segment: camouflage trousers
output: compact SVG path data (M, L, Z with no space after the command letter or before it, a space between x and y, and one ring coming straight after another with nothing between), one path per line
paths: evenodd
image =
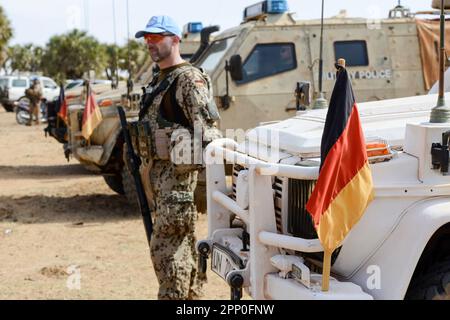
M197 212L194 202L194 192L197 184L198 172L177 173L174 165L168 161L156 161L150 172L150 180L153 190L156 208L155 215L154 231L151 243L151 255L153 264L159 283L158 300L190 300L199 298L203 295L202 288L206 280L206 275L198 272L198 255L195 248L196 243L195 226L197 219Z
M30 125L32 124L33 118L36 123L36 124L40 124L40 108L39 103L30 103L29 108L29 117L30 117L27 124Z

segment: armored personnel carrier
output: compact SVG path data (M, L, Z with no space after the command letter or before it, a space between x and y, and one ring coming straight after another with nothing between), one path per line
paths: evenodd
M295 115L297 108L296 98L294 94L298 82L309 82L311 89L311 98L319 94L319 71L321 27L321 19L307 20L296 20L294 14L289 12L287 1L267 0L246 8L244 12L244 19L241 25L221 32L210 45L197 62L198 66L204 68L211 76L218 105L221 110L221 129L237 128L248 129L266 121L286 119ZM425 94L438 79L437 67L425 61L437 61L438 53L435 49L439 39L439 21L419 19L426 16L411 12L406 8L399 6L386 13L386 19L375 20L363 18L349 17L344 14L334 17L324 19L323 29L323 92L329 100L335 78L333 62L345 57L358 101L372 101Z

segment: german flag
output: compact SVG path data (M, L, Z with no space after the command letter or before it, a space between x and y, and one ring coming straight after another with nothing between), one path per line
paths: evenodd
M58 116L66 123L67 123L68 109L67 101L65 98L65 94L64 87L62 84L60 87L59 103L59 107Z
M89 84L87 87L87 95L86 104L83 116L82 125L82 134L85 139L89 140L92 134L102 120L102 114L96 102L95 95L92 91Z
M361 126L359 114L355 101L350 79L345 68L341 67L338 72L336 84L331 99L323 134L321 148L321 169L317 184L307 204L306 208L313 218L318 235L325 252L323 283L323 290L328 292L328 280L330 269L332 252L340 246L351 229L360 219L374 196L372 177L367 155L366 142Z

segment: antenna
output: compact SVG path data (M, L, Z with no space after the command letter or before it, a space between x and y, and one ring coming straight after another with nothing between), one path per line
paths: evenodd
M127 56L128 63L127 61L128 71L127 92L127 98L131 100L131 93L133 89L133 85L131 68L130 45L130 34L129 15L129 0L126 1L127 8L126 13L127 11L127 46L128 44L127 51L128 58Z
M114 72L115 78L112 74L112 88L116 90L119 80L118 71L117 58L118 60L117 54L118 56L117 47L117 37L116 18L116 11L115 0L112 0L113 20L114 43L114 68Z
M322 0L321 24L320 48L319 70L319 97L315 100L314 104L313 109L322 109L327 108L328 104L328 103L324 96L323 89L323 45L324 23L324 0Z
M445 44L445 11L444 0L440 0L440 8L441 12L440 17L440 50L439 63L440 67L439 72L439 92L438 99L436 107L432 109L430 119L430 123L445 123L450 122L450 108L446 106L444 91L444 84L445 62L446 55Z

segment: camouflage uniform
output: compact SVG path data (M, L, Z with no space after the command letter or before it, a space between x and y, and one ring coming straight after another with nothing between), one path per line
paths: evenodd
M27 124L27 125L31 125L32 124L33 116L34 116L36 120L35 120L38 125L40 122L40 103L43 95L41 87L39 83L35 83L29 88L31 89L26 90L26 95L29 100L30 100L29 111L30 118Z
M167 146L169 158L163 158L156 150L151 157L152 166L149 178L154 196L155 208L155 216L154 231L151 243L151 254L154 267L160 285L158 299L180 300L193 299L202 296L202 287L206 280L206 275L198 272L198 257L196 251L195 224L197 220L197 211L194 202L194 193L197 184L198 172L204 165L190 163L176 164L174 151L181 139L172 137L173 132L178 129L187 129L192 137L194 125L201 126L204 140L210 141L221 136L215 125L215 120L208 108L213 100L211 84L208 76L189 64L183 64L175 68L163 79L174 77L173 82L176 102L182 111L184 118L189 122L184 125L167 121L162 115L163 101L167 100L166 95L170 88L162 92L155 97L143 119L149 121L153 137L158 135L157 131L163 131L167 134L168 142ZM159 80L149 89L158 87L164 79ZM153 141L153 146L158 143Z

